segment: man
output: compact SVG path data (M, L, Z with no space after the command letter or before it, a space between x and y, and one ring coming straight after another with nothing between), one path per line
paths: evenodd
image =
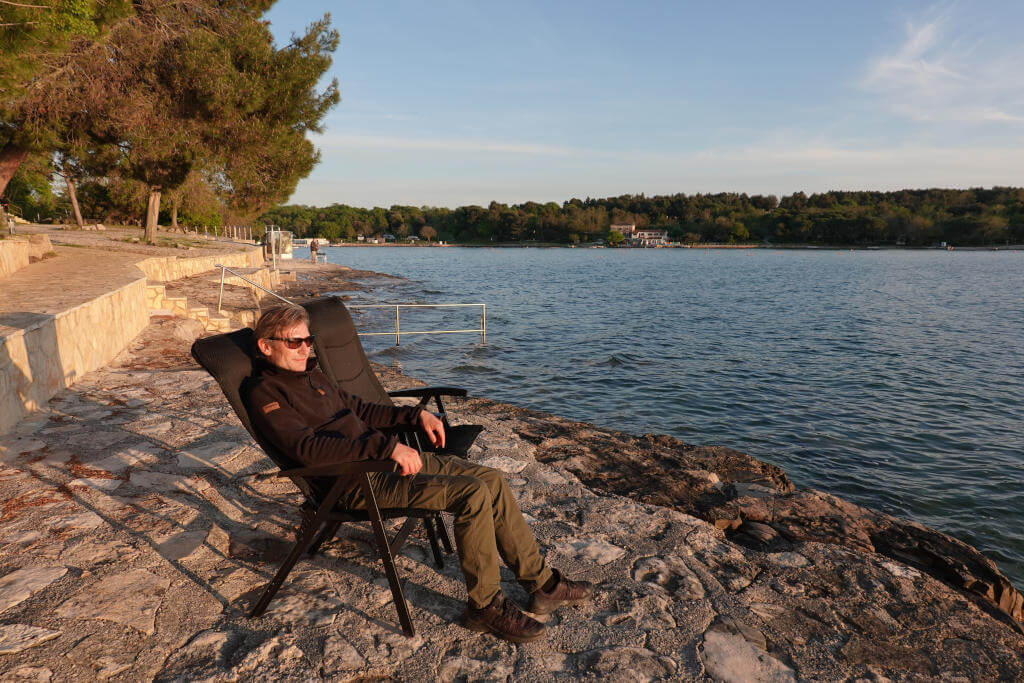
M463 622L470 629L489 632L513 642L527 642L543 635L545 627L502 596L498 560L500 556L531 595L529 612L546 615L559 607L586 601L594 591L590 583L569 580L545 565L534 538L500 472L454 456L419 452L399 442L396 436L383 434L380 429L401 426L422 429L436 448L443 449L446 437L442 421L421 407L397 407L365 402L336 388L316 366L316 359L309 356L312 345L306 310L297 306L283 306L268 310L257 323L254 334L261 357L255 374L243 388L243 398L256 430L282 451L307 466L368 459L389 459L397 463L398 473L373 473L370 478L380 507L413 507L447 511L453 514L456 544L469 595ZM360 488L354 480L341 497L341 504L355 509L366 506Z
M314 237L310 243L310 255L312 263L316 263L319 249L319 245L317 239Z

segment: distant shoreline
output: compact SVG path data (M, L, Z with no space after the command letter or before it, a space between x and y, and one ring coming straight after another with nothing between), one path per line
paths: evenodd
M466 248L515 248L526 249L530 248L543 249L610 249L627 251L692 249L715 250L749 249L837 251L1011 251L1024 250L1024 244L983 246L954 246L949 247L933 246L922 247L914 246L880 245L817 245L795 244L740 244L734 245L720 244L653 247L646 248L636 247L611 247L595 245L580 245L576 246L550 243L518 244L428 243L413 244L393 242L382 244L348 243L331 244L321 243L321 249L328 247L347 248L351 247L368 248L394 247L413 248L420 247L443 248L453 247Z

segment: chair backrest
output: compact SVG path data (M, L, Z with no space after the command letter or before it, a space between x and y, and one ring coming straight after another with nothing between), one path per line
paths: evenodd
M339 388L368 402L392 405L393 401L379 381L373 370L360 342L353 320L340 298L332 296L319 298L303 304L309 314L309 330L316 337L315 348L320 368Z
M258 444L282 471L301 466L297 462L281 452L256 432L242 399L242 391L245 380L254 374L255 346L252 329L244 328L233 332L216 335L196 340L191 349L192 357L215 379L244 427ZM314 498L308 481L293 479L307 498Z

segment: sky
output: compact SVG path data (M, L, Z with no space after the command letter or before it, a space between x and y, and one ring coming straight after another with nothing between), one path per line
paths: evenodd
M266 15L279 45L328 12L341 39L328 80L336 77L343 101L325 117L323 133L310 136L323 158L290 198L290 203L322 206L337 203L363 207L401 205L456 207L471 204L539 202L633 194L740 192L756 194L939 187L1024 186L1024 2L979 0L935 3L862 0L855 2L702 2L678 0L585 1L395 0L280 2Z

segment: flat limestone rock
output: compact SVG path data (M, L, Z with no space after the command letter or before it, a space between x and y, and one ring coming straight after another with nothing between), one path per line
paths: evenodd
M660 656L648 649L636 647L611 647L581 653L578 658L579 664L584 671L597 673L601 677L617 680L644 681L670 679L678 668L676 663L668 657Z
M47 445L45 441L31 437L20 436L12 437L8 436L0 439L0 461L13 463L18 456L25 455L41 449Z
M525 461L518 460L504 456L497 455L482 459L479 464L511 474L517 474L527 467L529 463Z
M211 468L218 469L238 455L242 447L237 441L220 441L208 445L179 452L177 461L178 467L185 469L198 469Z
M167 474L158 472L141 471L132 473L129 480L130 485L140 488L155 490L161 492L179 491L190 492L196 490L196 485L189 476Z
M690 599L699 599L705 597L705 588L697 576L686 564L682 558L672 555L668 555L664 557L649 557L638 560L634 565L632 575L635 581L656 587L670 594Z
M796 680L793 670L765 651L766 642L763 634L747 625L729 618L721 618L705 632L703 642L699 647L700 658L710 676L726 683L746 683L750 681L760 681L783 682Z
M89 680L107 680L130 668L134 657L125 653L119 653L115 657L109 652L110 640L102 632L88 636L79 641L71 651L67 653L66 657L87 672Z
M0 655L14 654L48 641L58 637L62 632L23 624L11 624L7 625L0 625Z
M26 682L49 683L53 677L53 673L51 669L44 667L23 666L16 669L5 674L5 681L19 682Z
M103 524L103 519L98 515L89 511L84 512L75 513L49 519L44 522L44 525L52 531L57 531L70 528L86 530L95 528Z
M31 567L16 570L0 578L0 614L25 600L63 576L68 570L64 567Z
M622 557L625 553L624 549L599 539L573 539L554 544L554 549L566 555L577 557L594 562L600 565L606 565Z
M129 468L144 464L154 463L158 460L158 456L154 451L152 446L144 442L126 447L103 459L89 464L113 474L120 474Z
M82 488L107 492L117 489L123 482L119 479L103 477L90 477L86 478L81 478L73 480L67 484L68 489L78 488Z
M125 573L109 576L86 588L62 604L56 611L59 616L78 619L102 619L130 626L148 635L153 634L156 614L170 581L142 568Z
M335 634L328 637L324 647L324 670L332 675L338 672L355 670L363 668L367 663L365 659L351 643L340 635Z
M194 554L204 543L208 534L207 530L187 531L178 533L158 541L156 548L159 554L169 560L175 561L187 558Z

